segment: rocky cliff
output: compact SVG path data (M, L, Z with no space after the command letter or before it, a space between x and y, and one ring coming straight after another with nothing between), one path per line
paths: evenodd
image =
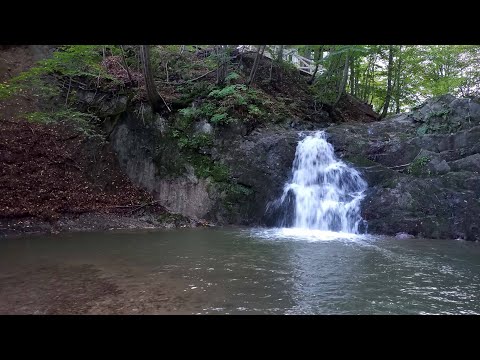
M411 112L391 117L382 121L365 124L344 124L329 128L330 140L333 144L339 156L361 169L370 186L362 206L363 217L368 221L370 233L393 234L401 232L432 238L460 238L470 240L480 240L480 174L480 103L470 99L458 99L450 95L446 95L431 99Z
M362 206L363 217L368 221L369 233L394 234L401 232L432 238L463 238L469 240L479 240L480 188L480 104L472 99L460 99L447 95L432 99L411 112L368 123L346 123L330 126L324 122L259 127L249 134L239 124L213 128L200 121L192 127L193 134L207 134L211 140L198 150L207 155L212 165L227 168L228 179L215 179L214 175L199 175L202 169L169 138L170 126L159 116L148 115L146 124L132 113L124 113L113 128L110 139L123 168L133 181L149 191L164 206L173 211L189 216L223 223L271 225L275 222L265 211L266 205L281 194L283 185L289 176L298 138L298 129L325 129L339 157L361 170L370 187ZM229 188L226 184L238 186L249 191L235 193L235 197L229 199Z

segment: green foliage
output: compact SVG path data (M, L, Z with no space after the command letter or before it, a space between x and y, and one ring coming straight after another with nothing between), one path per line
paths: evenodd
M393 45L392 96L388 112L403 111L422 102L427 98L448 93L455 95L471 96L480 94L480 70L478 66L480 59L480 45ZM371 104L378 111L383 107L386 96L388 67L389 45L323 45L325 58L318 60L323 69L319 73L316 79L314 88L320 101L330 103L336 98L347 53L349 57L349 71L348 84L345 90L352 93L366 103ZM305 50L316 50L320 45L304 45L297 47L301 53Z
M201 82L188 83L178 87L178 91L182 94L178 102L180 104L184 106L191 104L194 100L205 97L213 90L214 86L208 82L200 81Z
M196 134L193 136L191 146L196 149L199 149L203 147L212 146L213 144L213 136L210 134L202 133L200 134Z
M195 134L191 136L181 136L177 130L177 136L173 136L178 139L178 144L181 149L187 148L191 150L200 150L201 148L211 146L213 143L213 137L209 134Z
M248 98L241 94L237 94L239 93L235 94L235 105L239 106L248 105Z
M218 114L215 114L211 117L210 122L215 124L222 123L227 123L228 121L228 114L226 113L222 113Z
M11 79L6 83L0 84L0 99L8 97L28 90L45 100L51 97L59 95L61 91L57 80L67 79L80 78L85 78L97 82L101 79L116 83L118 80L107 73L101 64L103 47L110 54L118 54L120 50L115 46L87 45L69 45L58 48L49 58L40 61L28 70Z
M226 166L222 164L217 164L215 163L210 169L210 175L213 179L214 181L219 182L225 182L229 180L230 172L229 168Z
M251 104L249 105L248 106L248 113L254 116L258 116L259 117L264 115L264 112L257 107L256 105Z
M377 166L379 165L375 162L362 155L351 155L347 157L346 156L346 160L359 167L364 167Z
M26 119L31 122L44 124L63 123L71 125L77 130L88 136L93 136L95 133L94 129L95 127L95 123L100 120L94 115L76 111L69 108L64 108L59 110L48 112L33 112L26 115Z
M101 64L102 57L101 52L102 45L69 45L62 47L53 53L51 57L38 62L37 65L22 73L11 81L14 82L21 82L31 80L47 74L54 74L71 77L82 76L87 76L96 78L100 75L107 76Z
M283 71L284 72L297 72L298 70L292 63L284 61L282 61L279 65Z
M224 125L236 121L238 111L242 112L242 117L245 121L253 117L260 118L265 116L267 112L261 108L268 103L260 100L259 92L253 89L248 89L244 84L233 84L211 90L206 97L197 97L196 100L200 103L195 107L188 107L179 110L180 118L177 122L177 127L185 129L194 121L201 119L208 119L210 123L217 125Z
M244 197L252 195L255 192L250 188L240 184L231 184L227 189L228 192L233 196L238 198L239 197Z
M232 81L232 80L236 80L240 78L240 75L239 74L235 72L230 72L232 73L228 73L230 74L226 76L225 81L228 83Z
M392 178L388 178L384 180L381 184L382 187L385 188L393 189L394 188L397 186L397 179L393 177Z
M192 165L194 167L196 176L203 178L212 178L213 181L218 182L226 182L229 180L230 172L227 166L222 164L213 162L209 156L203 155L196 153L192 153L187 156L187 159Z
M430 162L430 158L427 156L422 156L414 159L414 160L407 168L407 173L413 175L418 176L424 173L425 171L425 166Z
M176 53L180 52L180 46L178 45L166 45L164 46L165 50L166 50L170 52Z
M182 129L186 129L191 125L193 121L203 118L207 118L211 123L216 124L225 124L231 121L228 116L227 112L227 108L223 107L218 104L209 102L205 102L203 105L198 108L193 108L191 107L178 110L181 115L181 117L177 120L176 124L178 128Z
M201 109L192 107L187 107L189 108L184 108L179 110L179 112L182 116L185 119L190 121L196 119L199 115L203 114L202 113Z
M0 100L8 98L18 92L19 90L17 86L7 83L0 83Z
M232 182L222 183L218 184L219 188L224 194L224 198L223 203L227 210L232 211L234 210L233 206L238 203L246 201L248 198L254 194L254 191L250 188L240 184Z
M218 106L214 103L207 101L205 101L201 106L200 108L201 114L209 118L213 116L217 111L218 110Z
M428 134L443 133L441 134L449 133L457 131L461 128L462 124L460 120L454 122L452 118L451 120L448 115L450 114L451 110L446 108L435 111L432 111L426 114L425 118L420 120L424 123L417 129L417 135L422 136Z
M445 120L447 120L447 116L451 113L451 109L441 109L443 110L433 111L428 113L426 117L426 121L427 120L431 118L441 118Z
M247 90L246 86L242 84L235 84L233 85L229 85L225 87L220 89L216 89L211 91L208 96L213 97L218 99L222 99L228 96L235 94L237 91L242 90Z
M60 50L54 52L53 56L40 62L38 68L42 71L51 73L53 72L61 74L65 76L87 76L98 77L99 73L104 69L100 66L101 60L101 46L97 45L70 45L62 47Z

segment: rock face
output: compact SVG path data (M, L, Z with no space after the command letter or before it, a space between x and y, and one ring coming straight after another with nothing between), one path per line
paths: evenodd
M133 112L125 112L114 125L110 137L112 146L117 155L120 165L134 183L147 190L163 206L173 212L197 219L205 219L219 223L262 224L266 204L278 196L288 176L294 156L298 136L296 131L268 132L244 136L242 129L229 127L213 130L210 125L200 122L194 127L198 133L213 135L213 145L206 150L210 155L213 162L228 167L231 179L244 188L251 190L251 195L240 195L235 197L233 205L224 191L211 177L201 178L190 162L179 151L177 147L166 135L168 128L163 118L149 114L145 115L147 119L144 123Z
M413 235L434 238L462 238L468 240L480 240L480 102L446 95L428 101L411 112L397 115L384 120L365 123L346 123L328 127L326 131L337 155L361 171L369 186L366 197L362 203L362 215L367 222L369 233L397 235L403 239ZM254 130L250 135L239 123L217 128L201 120L193 126L194 132L212 137L212 143L203 150L215 164L226 166L233 181L252 192L229 201L224 189L211 177L201 177L191 161L186 161L165 135L169 127L164 120L151 114L140 117L132 112L123 112L113 126L110 138L122 167L133 181L149 191L167 209L190 217L222 223L253 225L274 225L271 216L265 212L268 203L278 198L290 174L296 148L299 138L298 131L287 126L269 127ZM309 130L318 129L326 124L313 123Z
M121 166L132 181L148 191L162 205L172 212L198 219L205 218L217 200L218 195L209 190L209 179L198 179L191 169L186 168L180 176L174 177L162 175L162 170L158 163L157 155L159 151L171 152L163 156L164 161L173 163L177 160L174 147L169 148L167 144L163 141L162 130L164 130L164 120L158 116L156 117L149 114L148 120L144 123L131 113L124 113L114 127L110 136L113 149L116 153Z
M362 204L363 217L368 221L369 232L383 234L407 233L432 238L461 238L469 240L480 240L480 103L469 99L456 99L451 94L431 99L421 106L409 113L402 114L377 122L367 124L341 125L329 128L330 140L339 156L361 169L369 185L367 195Z
M266 212L266 207L268 203L274 200L282 193L284 185L290 175L292 165L299 137L296 131L272 129L251 135L232 139L225 139L218 145L218 156L230 167L233 176L237 182L253 190L254 194L244 212L239 219L241 224L252 224L261 225L266 223L271 225L271 220Z

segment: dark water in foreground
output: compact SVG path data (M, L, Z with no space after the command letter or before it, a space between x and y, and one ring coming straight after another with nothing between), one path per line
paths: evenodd
M6 239L0 240L0 314L239 314L480 314L480 244L460 241L416 239L402 240L385 237L363 237L323 240L333 234L294 234L258 229L192 229L151 232L70 234Z

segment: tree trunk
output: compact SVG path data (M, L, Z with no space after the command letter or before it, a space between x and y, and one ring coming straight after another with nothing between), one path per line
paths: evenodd
M401 81L402 65L402 56L401 49L402 51L402 47L400 44L398 51L398 60L396 70L396 75L395 84L396 82L395 101L396 108L395 112L396 114L400 113L400 101L402 85Z
M355 70L355 77L354 92L354 96L358 97L359 93L359 75L358 75L360 71L358 64L358 62L357 62Z
M334 108L337 105L345 91L345 89L348 77L349 57L349 53L347 50L346 54L345 63L343 71L343 75L340 84L337 97L333 105Z
M390 101L392 93L392 79L393 57L393 45L389 45L389 60L388 64L387 85L387 91L384 105L383 110L379 118L379 119L383 119L386 115L390 104Z
M303 50L303 56L308 59L310 60L311 58L311 48L308 46L306 46Z
M280 62L284 59L283 58L284 45L280 45L277 53L277 59L275 59L279 62Z
M155 86L153 75L151 71L150 56L150 49L148 45L140 45L140 55L145 83L147 94L148 99L151 105L154 112L160 113L164 108L164 103Z
M314 81L316 75L318 71L319 65L319 63L317 63L315 67L315 69L311 77L308 81L307 83L310 85L312 85Z
M350 93L352 96L355 95L355 59L352 55L352 57L350 61Z
M266 45L259 45L254 62L254 63L251 70L249 78L247 82L247 86L251 85L252 84L260 61L260 57L262 56L265 49Z
M127 64L124 50L123 45L120 45L121 52L122 56L122 60L126 70L129 80L130 83L134 83L133 82L129 69L128 64Z
M271 61L269 75L269 80L271 83L272 79L273 65L273 63L274 61L272 57Z
M400 105L401 89L402 85L401 83L401 79L399 76L398 81L398 83L396 92L395 101L395 107L396 105L395 113L398 114L400 113Z
M323 46L319 47L321 48L315 50L315 58L316 64L314 72L308 82L309 85L312 85L315 79L315 77L318 71L320 62L323 58Z
M373 88L372 84L374 84L375 72L376 55L372 53L369 57L365 81L364 92L363 90L362 100L370 104L371 104L372 100L369 100Z
M227 60L228 58L228 45L221 45L216 48L217 52L217 64L218 62L217 77L216 84L221 86L224 82L227 75L229 63Z

